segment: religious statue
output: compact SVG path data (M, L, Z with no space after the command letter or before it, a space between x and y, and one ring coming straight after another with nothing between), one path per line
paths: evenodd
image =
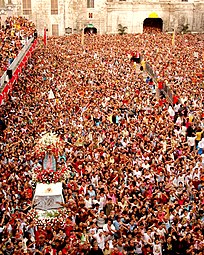
M52 133L49 133L43 134L36 144L35 149L36 154L40 156L39 157L43 158L43 170L50 170L57 171L57 157L58 157L63 154L64 146L64 141L61 139L55 134L51 132Z
M56 159L54 155L50 152L48 151L45 155L43 162L43 168L44 170L51 169L54 171L56 171L56 166L57 168L56 163Z

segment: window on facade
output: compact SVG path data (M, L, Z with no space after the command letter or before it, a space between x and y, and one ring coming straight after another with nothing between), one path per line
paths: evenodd
M65 33L67 34L71 34L72 32L72 28L68 27L69 28L65 28Z
M58 0L51 0L51 14L58 14Z
M94 0L87 0L87 8L94 8Z
M23 0L23 14L26 15L30 15L32 13L31 6L31 0Z
M54 36L58 36L59 34L59 28L58 24L52 24L52 35Z
M93 18L93 13L89 13L89 17L90 19Z
M0 0L0 7L5 7L5 4L4 0Z

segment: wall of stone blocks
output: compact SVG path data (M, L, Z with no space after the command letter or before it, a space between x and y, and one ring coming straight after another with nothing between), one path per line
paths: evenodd
M189 30L196 32L204 32L204 0L198 1L192 0L188 0L188 2L183 2L180 0L131 0L122 1L116 0L95 0L95 4L94 8L87 8L87 0L58 0L58 14L51 15L51 0L32 0L32 14L25 16L34 21L37 27L39 35L43 35L44 28L48 28L48 35L52 35L52 24L58 24L59 28L59 35L65 35L65 28L71 28L73 33L79 33L88 24L93 24L97 29L99 34L103 34L105 33L110 34L118 32L118 23L128 27L127 32L130 33L143 33L143 22L152 12L156 12L163 21L163 32L172 31L176 25L178 27L182 24L189 24ZM12 15L23 15L22 0L12 0L14 7L12 11ZM92 13L93 18L89 18L89 13Z

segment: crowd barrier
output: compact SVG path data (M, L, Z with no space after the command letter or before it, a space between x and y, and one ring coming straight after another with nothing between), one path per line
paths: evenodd
M0 105L1 105L7 100L9 92L12 91L12 87L15 82L17 81L18 77L18 75L22 72L22 68L24 68L25 67L35 48L37 43L37 39L34 37L33 37L29 39L27 43L22 49L19 53L18 55L9 67L4 73L0 79Z
M172 90L168 85L164 84L163 85L162 91L163 91L165 95L171 103L173 106L173 91Z
M155 82L157 82L157 77L149 63L146 62L145 67L146 72L148 73Z
M140 63L143 67L143 71L144 69L153 80L156 86L156 94L157 98L159 98L162 92L164 92L163 93L169 102L170 103L173 105L173 92L170 87L166 84L162 84L161 88L158 83L157 75L156 74L149 63L145 61L143 56L140 56Z

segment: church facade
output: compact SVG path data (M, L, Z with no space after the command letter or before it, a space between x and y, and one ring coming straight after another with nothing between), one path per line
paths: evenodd
M94 26L99 34L112 34L118 32L118 25L120 24L127 27L126 33L142 33L146 19L157 19L161 24L163 32L171 32L175 29L178 29L182 26L188 26L188 29L192 32L204 32L204 0L135 0L0 0L0 10L1 20L6 18L7 15L20 15L32 20L36 24L39 34L42 35L45 27L47 30L49 35L63 35L73 33L78 33L88 25Z

